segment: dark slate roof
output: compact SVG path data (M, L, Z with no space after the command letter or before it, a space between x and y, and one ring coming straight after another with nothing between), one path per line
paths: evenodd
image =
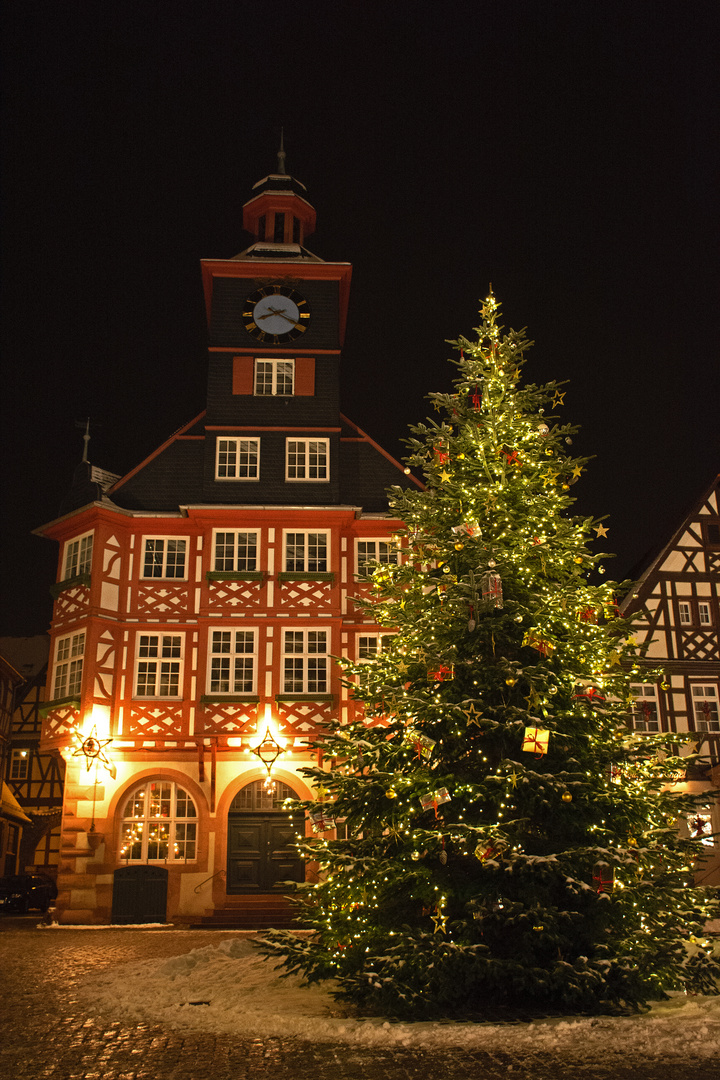
M203 482L203 471L206 466L203 418L201 414L169 439L144 461L112 487L108 493L114 504L125 509L164 512L177 511L180 506L214 503L228 506L230 489L221 485L216 496L212 485ZM388 510L386 491L392 485L421 486L413 477L405 475L401 466L363 431L346 418L341 417L340 458L340 485L334 487L335 494L330 501L343 505L359 506L368 513L382 513ZM293 492L283 483L265 492L254 485L243 505L262 503L284 505L294 502ZM312 490L322 504L327 504L329 489ZM238 496L242 491L233 488L233 495Z

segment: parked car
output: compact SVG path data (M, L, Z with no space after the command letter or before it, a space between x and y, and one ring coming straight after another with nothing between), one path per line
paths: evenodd
M0 878L0 912L17 912L24 913L33 908L45 912L57 895L57 887L53 880L45 875L27 874L22 874Z

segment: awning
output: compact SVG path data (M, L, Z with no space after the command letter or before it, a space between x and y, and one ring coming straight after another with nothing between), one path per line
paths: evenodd
M23 811L6 783L2 782L2 793L0 803L0 816L31 824L31 818Z

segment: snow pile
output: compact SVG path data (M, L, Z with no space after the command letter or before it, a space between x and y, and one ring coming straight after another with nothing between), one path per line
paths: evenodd
M668 1062L715 1059L720 1049L720 998L693 997L677 994L642 1016L553 1019L514 1024L476 1024L447 1022L391 1023L380 1018L357 1019L331 996L332 983L308 986L298 976L281 977L273 959L267 961L247 939L235 938L164 960L153 959L116 967L75 989L100 1010L133 1019L159 1022L169 1028L193 1028L247 1036L292 1035L308 1040L373 1047L458 1048L557 1053L580 1060L609 1062L661 1058Z

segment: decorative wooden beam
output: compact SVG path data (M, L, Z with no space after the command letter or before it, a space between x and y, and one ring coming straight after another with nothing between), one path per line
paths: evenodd
M204 740L200 739L197 744L198 754L198 768L199 782L203 783L205 780L204 751Z
M211 775L210 798L210 809L211 813L215 813L216 783L217 746L217 739L213 739L211 743Z

